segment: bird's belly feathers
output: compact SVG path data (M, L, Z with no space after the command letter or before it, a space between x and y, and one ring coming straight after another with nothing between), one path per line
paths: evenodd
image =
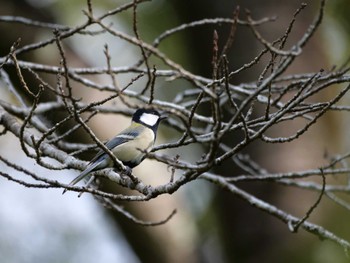
M118 146L112 150L114 155L121 161L126 165L132 168L133 167L137 165L143 160L145 156L144 151L147 151L154 143L154 133L151 131L147 131L141 136L137 137L133 140L129 141Z

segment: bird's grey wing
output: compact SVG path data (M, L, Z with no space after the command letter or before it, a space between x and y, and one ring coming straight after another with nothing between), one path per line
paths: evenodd
M140 132L138 128L132 130L128 130L128 129L122 132L115 137L113 138L105 144L106 147L110 150L111 150L119 145L120 145L132 140L139 135L139 131ZM90 162L90 164L94 163L95 162L106 155L107 155L103 149L102 148Z

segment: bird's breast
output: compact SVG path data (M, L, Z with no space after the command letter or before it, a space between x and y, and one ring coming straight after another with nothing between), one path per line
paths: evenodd
M131 166L135 166L139 164L143 159L145 155L143 151L146 151L151 147L153 146L155 137L153 131L149 129L145 130L140 136L135 137L135 139L122 144L114 148L112 151L115 156L126 165Z

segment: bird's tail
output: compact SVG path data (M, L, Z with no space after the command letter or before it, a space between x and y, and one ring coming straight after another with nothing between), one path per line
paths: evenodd
M74 185L80 181L84 178L97 167L99 163L94 163L90 165L83 171L83 172L69 183L69 186L73 186ZM64 189L63 193L61 194L64 194L67 190L68 189Z

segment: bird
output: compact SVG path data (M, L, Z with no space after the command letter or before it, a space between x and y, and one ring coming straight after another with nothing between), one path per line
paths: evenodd
M164 115L162 117L158 110L141 108L136 110L132 117L131 125L106 143L105 146L110 150L111 150L115 157L119 160L130 170L140 164L146 158L146 153L154 144L156 139L157 131L160 122L168 116ZM69 186L73 186L91 173L106 168L113 167L114 163L110 156L102 149L101 149L89 163L85 170L81 172L78 176L69 183ZM63 190L64 195L67 189Z

